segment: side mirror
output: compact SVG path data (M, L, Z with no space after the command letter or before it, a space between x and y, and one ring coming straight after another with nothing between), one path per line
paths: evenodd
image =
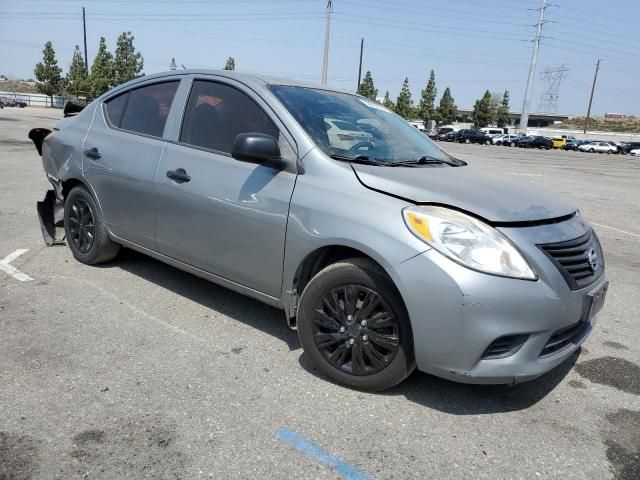
M238 160L255 163L266 163L275 166L280 166L282 162L282 156L276 139L270 135L259 133L252 132L238 134L234 139L231 153L232 157Z

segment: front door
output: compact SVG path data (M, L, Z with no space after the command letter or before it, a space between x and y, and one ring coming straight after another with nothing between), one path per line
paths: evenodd
M220 82L194 80L185 110L178 143L167 143L158 168L156 246L161 253L234 282L277 298L281 291L285 236L290 201L296 178L293 149L272 119L242 87ZM266 133L278 138L284 156L293 168L277 169L267 166L237 161L229 155L236 134L249 132Z
M140 87L124 92L100 105L83 147L84 154L83 163L84 174L96 196L108 228L113 234L147 248L154 248L155 224L155 176L164 143L162 137L169 110L179 82L174 80Z

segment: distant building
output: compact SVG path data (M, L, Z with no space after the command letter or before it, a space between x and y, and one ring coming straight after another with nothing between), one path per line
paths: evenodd
M618 113L605 113L604 117L606 118L604 119L636 119L637 117L633 115L630 115Z

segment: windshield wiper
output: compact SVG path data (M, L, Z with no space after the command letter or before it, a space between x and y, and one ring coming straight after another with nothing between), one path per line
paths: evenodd
M426 155L416 159L391 162L390 166L400 166L425 165L444 164L452 166L461 166L466 165L466 163L457 159L447 160L440 159Z
M354 157L349 157L351 156L332 154L334 155L330 155L330 158L337 160L370 165L383 166L389 166L393 164L376 158L363 155L358 155Z

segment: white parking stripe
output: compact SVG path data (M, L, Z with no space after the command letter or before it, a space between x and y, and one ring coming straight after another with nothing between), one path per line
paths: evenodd
M593 222L590 222L591 224L607 229L615 231L626 234L631 236L640 238L640 234L638 234L630 232L616 228L608 226Z
M18 249L5 257L4 259L0 261L0 269L9 275L17 280L22 281L30 281L34 279L18 270L10 264L14 260L28 251L28 249Z

